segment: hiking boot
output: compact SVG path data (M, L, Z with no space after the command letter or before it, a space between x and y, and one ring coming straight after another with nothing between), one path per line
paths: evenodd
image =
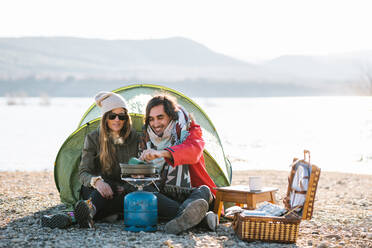
M63 229L68 227L68 226L72 225L72 221L71 216L67 215L69 214L59 213L61 214L49 215L45 215L41 217L41 225L42 227L57 228Z
M76 220L81 228L92 228L94 227L94 223L93 218L95 214L95 208L90 199L88 200L80 200L75 206L75 216Z
M214 212L210 211L208 212L207 212L205 216L205 220L209 229L213 231L216 231L216 229L219 223L218 217Z
M208 202L203 199L197 199L189 204L183 211L181 215L168 222L165 226L165 232L171 234L178 234L190 228L195 226L201 222L201 221L205 216L208 210Z
M203 185L199 187L199 190L203 192L204 194L208 194L208 204L211 204L213 202L214 198L214 197L209 187L205 185Z

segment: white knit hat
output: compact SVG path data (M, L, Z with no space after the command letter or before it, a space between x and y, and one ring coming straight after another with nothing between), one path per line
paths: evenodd
M103 91L96 94L95 99L96 103L101 109L102 115L116 108L123 108L127 109L127 105L125 100L121 95L111 92L103 92Z

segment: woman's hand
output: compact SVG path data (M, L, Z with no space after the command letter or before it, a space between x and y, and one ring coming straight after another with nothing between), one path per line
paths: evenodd
M103 197L106 199L113 199L113 192L109 184L108 184L102 180L98 180L95 185L97 190L101 195Z
M171 153L169 151L165 150L161 150L159 151L151 149L146 149L148 150L144 150L140 157L141 160L145 160L145 161L149 162L157 158L162 158L160 157L167 158L171 158Z
M117 190L118 194L121 194L125 192L125 188L122 186L117 186Z

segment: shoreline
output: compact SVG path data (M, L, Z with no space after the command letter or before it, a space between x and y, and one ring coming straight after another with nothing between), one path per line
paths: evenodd
M63 210L54 181L53 171L0 171L0 247L56 246L60 247L83 246L96 246L155 247L273 247L296 247L291 245L257 242L250 243L239 240L230 227L231 223L221 223L216 232L211 232L196 228L178 235L169 235L160 230L154 233L132 233L124 231L122 222L118 221L112 224L106 223L96 223L96 229L80 229L75 226L65 230L45 228L41 228L39 221L42 215L56 213ZM301 221L299 236L295 245L299 247L372 247L372 175L322 171L317 190L312 221ZM263 185L280 188L277 194L277 200L280 205L287 189L287 178L290 171L258 170L245 170L240 172L233 171L232 185L244 184L248 185L247 177L257 175L262 177ZM162 229L161 224L158 229Z
M3 173L11 172L24 173L49 173L54 173L54 169L50 169L30 170L19 169L11 170L7 170L9 169L4 170L0 168L0 174ZM233 169L232 172L234 175L234 172L244 172L242 173L249 172L257 172L261 173L270 171L283 173L284 172L289 174L289 167L288 170L275 169ZM341 171L323 170L322 168L322 172L336 174L346 174L368 176L372 176L372 172L365 173L351 172Z

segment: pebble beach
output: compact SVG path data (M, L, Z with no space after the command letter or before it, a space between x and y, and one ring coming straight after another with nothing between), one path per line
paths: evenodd
M372 175L329 172L322 172L320 176L312 220L301 222L299 236L295 244L287 244L260 242L249 242L241 241L234 232L229 221L224 222L219 225L215 233L198 227L178 235L171 235L163 232L164 224L159 224L157 233L132 233L123 230L123 221L117 221L113 223L96 223L95 229L81 229L77 226L73 226L67 229L58 229L42 228L40 224L40 217L45 214L51 214L61 212L64 208L60 201L59 195L54 183L53 172L49 171L37 172L12 172L2 171L0 175L0 247L143 247L284 247L372 247ZM276 198L280 204L286 193L288 172L284 171L234 171L232 185L248 185L248 176L261 176L265 186L270 186L279 188Z

